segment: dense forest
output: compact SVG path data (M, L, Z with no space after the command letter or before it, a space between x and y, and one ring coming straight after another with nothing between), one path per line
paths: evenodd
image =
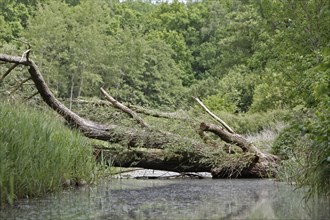
M196 106L192 102L192 96L199 97L213 112L230 114L234 117L268 117L273 112L285 112L285 125L272 147L274 153L281 156L291 181L295 181L302 185L310 185L312 191L330 196L330 27L330 0L218 0L157 1L147 0L65 0L61 1L43 0L0 0L0 53L13 55L22 54L26 49L28 43L32 47L31 55L41 70L49 86L57 97L68 101L69 105L78 98L88 100L104 97L99 92L100 86L119 101L162 111L190 110ZM8 66L0 64L0 98L22 100L35 92L33 87L25 86L16 89L16 84L24 79L21 69L15 69L10 77L3 79Z

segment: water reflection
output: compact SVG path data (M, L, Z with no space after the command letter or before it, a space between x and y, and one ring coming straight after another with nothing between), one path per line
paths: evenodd
M22 201L13 208L0 211L0 219L330 219L330 212L329 203L318 201L318 204L306 204L302 199L304 193L300 190L294 191L292 187L283 183L279 183L268 180L214 180L210 179L198 180L135 180L112 180L93 187L67 191L49 196L45 198Z

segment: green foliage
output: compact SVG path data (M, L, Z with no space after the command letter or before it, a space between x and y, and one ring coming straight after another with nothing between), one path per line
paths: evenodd
M308 187L308 197L312 197L313 195L317 195L326 197L330 196L329 186L330 160L330 152L329 139L330 135L329 122L329 107L324 106L322 106L322 110L318 110L315 114L311 112L308 117L302 117L285 129L283 131L275 142L273 150L285 159L282 163L279 174L280 179L295 182L300 187ZM327 103L328 106L330 102Z
M83 137L76 131L71 131L67 128L59 121L54 119L54 115L44 110L37 110L31 107L19 104L10 104L6 102L2 102L0 106L0 117L1 121L0 126L1 131L0 136L0 203L12 203L15 199L24 197L37 196L60 189L62 185L61 179L82 180L90 181L94 165L91 148L87 139Z
M240 65L232 68L225 77L220 80L218 86L219 87L218 91L218 95L227 97L231 102L231 103L235 104L237 111L242 112L247 112L252 104L252 99L255 85L258 80L258 76L250 72L244 65Z
M30 15L29 14L27 6L24 4L16 1L10 0L1 0L0 3L1 20L6 23L6 26L2 26L3 30L5 30L1 37L3 41L4 40L8 42L14 37L19 37L20 34L26 26L27 25L27 21Z
M258 113L236 114L231 114L227 112L215 112L216 114L234 129L237 133L242 134L255 134L267 129L271 128L275 128L279 122L285 122L291 118L290 112L283 110L275 110L273 111Z
M297 118L296 121L293 122L282 130L280 134L275 141L273 147L273 153L280 156L283 159L287 159L291 158L295 156L295 152L304 144L306 138L304 138L306 131L304 131L304 127L302 126L303 122Z
M220 97L216 95L212 95L210 96L209 96L205 99L203 101L206 106L212 111L224 111L233 113L236 109L236 107L235 105L231 103L229 98L225 96L224 97Z
M330 109L330 101L329 60L329 50L325 50L322 57L322 63L307 71L310 76L318 76L315 78L304 78L306 84L310 86L310 93L306 94L307 104L314 107L309 109L305 108L299 114L299 118L296 118L287 129L285 129L276 141L274 147L274 151L284 156L287 160L283 162L281 170L281 178L287 180L296 182L300 186L308 186L309 190L309 196L315 195L326 196L330 196L330 175L329 177L330 169L330 138L330 119L329 115Z
M316 194L330 196L330 125L330 76L329 72L330 60L330 49L324 51L323 62L311 71L319 77L312 82L312 93L317 105L311 117L308 117L306 123L304 123L304 128L309 131L309 138L311 143L306 152L306 158L307 162L304 168L304 174L306 178L300 178L298 182L302 185L310 185L310 195Z
M310 138L312 142L311 146L309 147L306 160L307 162L304 170L304 174L306 178L300 178L298 182L302 185L306 185L310 186L310 193L311 195L315 194L327 196L330 196L330 175L329 177L330 169L330 125L329 127L330 121L329 113L330 111L330 100L321 104L314 117L310 119L306 125L306 129L311 131Z
M252 109L255 111L265 111L266 109L281 108L293 108L298 105L304 105L309 106L314 102L311 93L311 86L316 78L312 70L322 62L322 51L329 47L328 43L330 34L326 23L328 23L330 18L330 11L328 6L322 1L281 1L265 0L257 4L261 15L266 22L260 40L254 43L257 50L250 63L254 69L263 67L262 78L261 84L256 87Z
M106 53L105 43L107 39L106 33L111 29L114 22L109 16L106 10L106 3L99 1L85 1L79 5L71 7L64 3L53 2L38 8L40 9L37 14L30 22L29 28L25 35L26 38L31 40L36 56L40 61L40 65L51 87L55 87L60 97L74 97L82 95L95 95L94 87L98 87L104 82L99 73L107 70L101 62L106 58L102 55ZM53 30L49 31L50 25Z

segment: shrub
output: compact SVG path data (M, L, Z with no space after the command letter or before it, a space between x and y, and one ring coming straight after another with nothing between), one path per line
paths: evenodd
M329 122L330 124L329 111L329 107L330 102L326 103L317 110L312 110L307 114L300 115L300 119L293 122L280 134L273 147L274 152L282 156L284 160L280 169L280 174L279 178L288 181L294 182L300 187L306 187L309 189L308 196L319 195L329 197L330 193L330 147L329 143L330 131Z

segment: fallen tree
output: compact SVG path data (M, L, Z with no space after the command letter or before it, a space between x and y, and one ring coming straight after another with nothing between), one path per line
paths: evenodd
M209 123L201 122L199 132L202 136L206 132L211 132L219 136L220 139L228 144L237 146L242 151L231 154L224 150L223 145L215 143L210 144L204 139L197 140L173 133L152 128L146 123L134 111L120 103L113 98L102 89L103 95L117 108L125 112L135 119L141 126L137 128L126 127L119 125L98 123L79 116L79 115L69 109L55 97L47 85L38 67L33 60L29 58L30 49L21 56L12 56L4 54L0 54L0 61L13 64L1 77L2 82L16 66L21 65L28 67L28 71L30 75L28 80L32 80L43 101L65 119L66 123L73 129L79 129L86 137L119 144L115 147L107 148L95 146L94 149L96 159L108 161L114 165L126 167L139 167L151 169L156 169L180 172L211 172L214 178L237 177L267 177L275 175L278 161L276 156L267 154L262 152L252 144L247 141L241 136L237 134L227 125L223 128Z

